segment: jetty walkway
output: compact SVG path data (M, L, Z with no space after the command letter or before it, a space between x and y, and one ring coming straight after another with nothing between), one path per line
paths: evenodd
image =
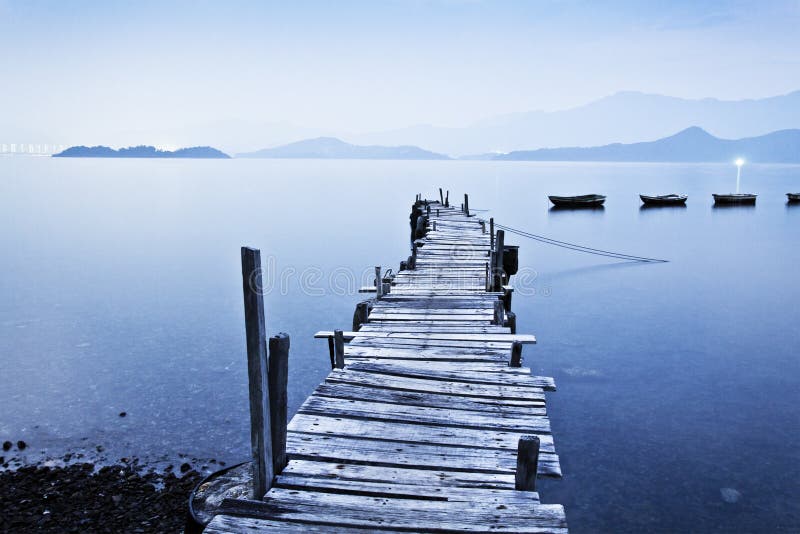
M535 485L537 476L561 477L561 472L546 411L545 391L556 389L552 378L534 376L521 362L522 345L536 343L532 335L516 334L516 317L510 312L512 291L503 270L503 233L496 238L486 222L463 210L417 197L412 215L413 254L395 275L382 274L376 278L375 297L357 306L352 331L320 331L316 337L329 339L333 369L288 424L285 435L285 457L277 462L263 499L226 499L205 532L483 532L568 532L563 506L541 503Z

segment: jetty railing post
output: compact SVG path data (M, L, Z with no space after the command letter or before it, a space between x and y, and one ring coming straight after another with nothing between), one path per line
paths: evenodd
M433 224L433 231L436 231L437 227L435 219L432 224Z
M464 209L465 215L469 217L469 209L468 194L465 193L464 196Z
M506 318L504 326L510 328L510 334L517 334L516 321L516 316L515 312L511 311L506 311ZM505 310L505 305L504 308Z
M495 262L494 269L494 290L499 292L502 288L503 282L503 265L504 243L504 230L498 230L495 242L495 249L494 258Z
M521 367L522 355L522 350L523 346L522 343L518 341L514 341L512 344L511 355L509 366L512 367Z
M441 187L437 189L439 189L440 203L440 204L444 205L444 202L443 191ZM437 216L438 214L438 209L437 211Z
M335 361L334 367L338 369L344 369L345 365L344 356L344 341L343 332L340 330L334 330Z
M491 218L490 219L490 249L494 251L494 237L495 233L494 228L494 221L493 217Z
M494 324L496 325L503 326L504 320L504 309L502 301L496 300L494 303Z
M353 320L353 331L359 331L362 325L368 322L369 310L369 301L362 301L356 305ZM331 350L331 354L332 368L334 364L334 356L333 341L331 337L329 339Z
M287 463L286 447L287 433L287 397L288 375L288 361L290 345L290 336L285 333L279 333L269 339L268 385L269 389L271 431L273 455L273 471L276 475L281 472Z
M251 433L251 444L253 463L253 498L261 500L271 486L274 475L269 393L267 351L263 297L261 293L261 259L259 250L242 246L241 253L246 335L247 344Z
M328 343L329 351L331 366L332 369L335 368L335 352L334 341L333 337L328 337Z
M445 202L445 207L449 207L449 190L446 191Z
M527 435L520 437L518 444L518 449L517 464L515 476L515 489L519 491L535 491L536 487L536 481L540 443L538 436Z
M381 266L375 266L375 272L376 294L376 298L378 299L382 298L383 294L383 281L381 275Z

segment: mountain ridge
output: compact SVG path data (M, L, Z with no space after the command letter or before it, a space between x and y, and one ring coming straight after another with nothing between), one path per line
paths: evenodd
M443 160L452 159L448 156L425 150L413 145L390 146L370 145L359 145L348 143L336 137L316 137L256 151L236 154L236 158L257 158L298 159L302 158L315 159L392 159L415 160Z
M658 140L633 143L614 143L591 147L575 147L545 148L533 150L514 151L504 154L480 154L462 159L488 159L502 161L593 161L636 162L729 162L739 157L755 163L800 163L800 129L788 129L780 130L763 135L738 139L724 139L714 136L698 126L693 126Z

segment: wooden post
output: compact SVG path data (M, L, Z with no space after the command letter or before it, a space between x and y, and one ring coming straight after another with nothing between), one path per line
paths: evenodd
M485 234L486 232L486 228L485 221L481 220L480 223L481 228L482 232L482 234Z
M485 262L485 287L486 291L490 291L490 284L489 286L490 281L489 262Z
M523 346L521 342L517 341L512 342L511 357L509 364L510 367L521 367L522 355L522 350Z
M513 288L509 287L504 288L504 293L503 298L505 309L508 312L512 311L511 310L513 292Z
M290 343L290 336L285 333L280 333L269 339L268 383L269 387L271 432L273 455L273 472L278 475L287 464L286 446L287 432L287 397L288 375L288 362Z
M438 209L437 208L436 213L437 217L441 216L440 215L440 210Z
M242 246L241 252L245 321L247 345L251 431L251 451L253 462L253 499L261 500L271 486L274 475L270 412L270 400L268 378L267 350L263 298L260 292L261 284L261 262L259 250Z
M502 302L499 299L494 302L494 324L496 325L503 326L503 316L504 310Z
M439 189L440 200L440 204L444 205L444 202L443 191L441 187L437 189ZM438 214L438 209L437 211L437 216Z
M510 334L517 334L516 321L516 316L515 312L509 311L506 313L506 317L505 326L510 327Z
M356 307L353 318L353 331L359 331L362 325L368 322L369 308L369 301L362 301L356 305Z
M495 235L494 228L494 219L490 217L490 249L494 251L494 233Z
M344 343L343 332L340 330L334 330L335 363L334 367L340 369L344 369Z
M465 214L469 217L469 209L468 194L465 193L464 196L464 210Z
M540 443L538 436L527 435L520 437L518 443L518 448L517 465L515 477L515 489L519 491L535 491L536 487L536 481Z
M461 210L463 214L464 212L464 203L461 203Z
M329 351L331 366L332 369L335 368L335 354L334 341L333 337L328 337L328 343Z
M381 277L381 266L375 266L375 274L376 280L375 278L376 288L376 298L378 299L382 298L383 294L383 285Z
M436 231L437 225L436 227L436 222L434 219L433 224L433 231Z
M412 251L411 262L410 267L409 265L410 270L414 270L416 268L417 248L417 244L413 242L412 247Z
M498 230L495 242L495 248L494 259L495 263L494 268L494 278L493 283L495 291L499 291L502 289L503 281L503 262L504 240L504 230Z
M449 207L449 190L447 190L445 198L445 207Z

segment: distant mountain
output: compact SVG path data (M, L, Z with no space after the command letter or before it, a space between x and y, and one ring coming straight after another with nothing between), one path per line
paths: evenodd
M732 140L718 138L698 127L691 127L673 135L656 141L627 144L616 143L602 146L553 148L524 151L514 151L507 154L490 155L492 160L559 161L604 161L627 162L730 162L739 157L753 163L800 163L800 129L784 130L773 132L763 136ZM468 159L486 159L481 156L473 156Z
M734 139L766 134L778 130L800 128L800 90L785 95L753 100L725 101L710 98L693 100L635 92L621 92L578 107L554 112L534 111L508 114L480 121L461 128L449 128L427 125L422 125L382 132L345 136L350 142L383 145L414 144L429 150L451 154L475 154L493 152L507 152L533 148L567 146L594 146L616 142L631 143L643 140L659 139L692 125L697 125L723 138Z
M237 154L236 157L247 158L294 158L317 159L385 159L408 160L445 160L450 158L445 155L427 151L415 146L360 146L347 143L339 139L331 137L319 137L253 152Z
M117 150L104 146L87 147L83 146L73 146L51 157L86 157L109 158L188 158L211 159L230 159L229 155L209 146L184 148L173 151L159 150L152 146L140 146L124 148Z

